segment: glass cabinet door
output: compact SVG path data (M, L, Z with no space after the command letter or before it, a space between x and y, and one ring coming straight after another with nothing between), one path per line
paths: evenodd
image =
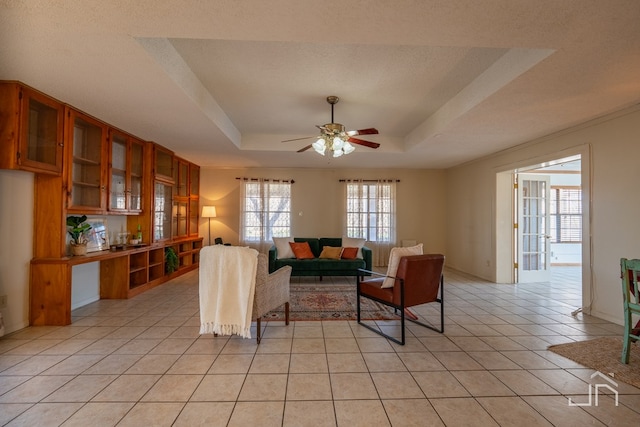
M71 158L72 162L70 169L71 175L71 190L69 207L85 211L102 211L106 202L105 187L103 180L104 167L103 160L103 148L106 132L106 126L82 114L71 111L72 134L71 149L72 154Z
M143 178L143 162L144 144L136 141L132 141L131 144L130 181L130 202L129 211L142 211L142 196L143 188L142 184Z
M178 176L176 181L177 191L177 195L181 197L185 197L189 195L188 193L189 189L188 183L189 175L189 164L183 161L178 161Z
M22 118L20 144L20 155L17 162L25 169L59 174L62 170L63 145L62 141L64 109L63 105L35 91L22 87Z
M173 237L179 238L187 236L188 212L188 205L187 201L174 199L173 210L173 221L172 219Z
M126 197L127 195L127 179L126 175L127 163L127 139L122 135L112 133L111 140L111 157L109 201L109 210L127 210L127 205Z
M173 206L172 202L173 196L173 188L172 184L156 181L154 187L154 198L153 237L155 242L171 239L172 233L172 210Z
M199 203L198 199L190 199L189 204L189 234L193 236L194 235L198 235L198 225Z

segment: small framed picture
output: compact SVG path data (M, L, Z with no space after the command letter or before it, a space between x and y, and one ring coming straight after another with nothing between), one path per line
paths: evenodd
M87 242L87 252L95 252L109 249L109 237L106 218L91 218L86 221L93 227L87 233L88 244Z

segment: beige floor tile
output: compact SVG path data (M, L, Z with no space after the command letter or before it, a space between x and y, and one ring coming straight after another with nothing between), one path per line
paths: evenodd
M310 374L290 374L288 377L288 381L286 391L286 400L331 400L332 396L331 387L328 373L322 374Z
M2 372L2 375L16 375L20 376L29 375L37 375L57 364L67 357L63 355L50 355L46 356L42 355L35 355L21 362Z
M74 378L74 376L44 376L42 375L33 377L0 396L0 403L36 403Z
M601 422L608 426L614 425L635 426L640 425L640 413L637 412L623 405L622 406L618 400L618 405L616 406L615 398L611 396L606 396L598 395L598 406L595 405L595 398L592 406L586 406L581 409L583 409ZM587 400L581 400L581 396L571 396L573 402L584 402Z
M363 356L368 369L371 372L391 372L396 371L403 372L408 370L400 358L396 353L363 353Z
M75 354L105 355L109 355L125 344L131 340L124 339L99 339L99 340L79 351Z
M202 375L206 374L211 367L214 361L214 357L210 355L188 354L180 356L167 372L167 374L202 374Z
M199 339L195 340L191 346L186 350L185 354L194 354L211 355L215 355L219 354L226 344L227 340L223 338L208 339L201 336Z
M579 378L564 370L558 369L550 369L548 370L530 370L529 372L552 387L560 393L565 395L572 394L588 394L588 384Z
M483 367L488 370L498 369L502 370L513 369L522 369L521 367L510 359L500 352L496 351L484 351L480 352L468 352L467 354L470 356Z
M575 406L569 407L567 397L561 396L525 396L521 398L546 419L555 426L600 426L604 427L605 425L586 412L582 407Z
M371 374L376 388L381 399L403 399L424 398L425 396L413 377L409 372L375 372Z
M290 373L328 373L328 364L327 359L328 355L324 354L306 354L302 353L300 354L291 354L289 370Z
M297 323L294 330L293 339L308 338L323 338L324 335L321 323L317 322L317 324L306 326L300 326Z
M43 372L44 375L76 375L82 373L100 361L105 356L101 355L72 355Z
M108 355L86 370L84 374L98 375L99 374L105 375L114 374L121 374L126 371L141 359L142 355Z
M220 354L213 363L208 373L211 374L244 374L248 372L253 360L253 354L249 355L228 355Z
M119 427L129 427L151 426L158 427L171 426L179 414L185 403L164 403L146 402L144 403L137 403L125 416L118 424Z
M553 427L550 423L529 405L519 397L481 397L476 399L485 410L498 422L501 427L519 427L523 426L532 427Z
M294 324L296 322L290 322L290 326L285 326L283 322L268 322L264 330L263 338L270 338L289 339L293 338L294 330L295 329Z
M326 354L329 367L329 371L333 373L344 372L368 372L367 366L361 353L356 353Z
M125 372L127 374L165 374L180 356L177 354L154 354L152 355L146 355L142 357Z
M163 375L143 397L141 401L170 402L186 402L192 395L205 375Z
M142 398L149 389L157 382L160 377L159 375L121 375L94 397L90 400L97 402L135 402Z
M229 355L230 354L255 354L257 350L258 346L257 342L253 334L251 339L245 339L234 336L230 337L223 349L221 350L221 354Z
M405 399L383 400L383 405L392 426L423 426L444 427L444 425L428 400L423 398L421 399Z
M61 339L41 339L39 340L28 341L21 345L11 349L5 352L4 354L9 355L35 355L40 353L65 341Z
M335 427L336 423L333 402L325 400L323 401L294 401L288 400L285 403L284 417L282 427Z
M491 351L494 349L477 337L450 337L449 339L458 347L466 352L476 352Z
M446 426L467 427L478 427L499 426L482 406L473 398L446 398L442 399L430 399L430 402Z
M323 338L294 338L292 344L292 353L311 353L309 354L325 353L325 346Z
M346 401L334 401L337 424L340 427L384 427L391 426L381 401L377 400L350 400Z
M515 394L510 389L488 371L454 371L452 374L472 396L512 396Z
M285 374L289 372L290 356L287 352L287 354L256 354L251 364L249 371L250 374L272 373L273 374Z
M215 375L205 375L190 399L190 401L205 401L209 402L222 401L236 401L238 397L246 376L243 374L217 374Z
M287 374L248 374L242 387L238 400L241 401L268 401L285 400L286 387L287 383Z
M429 352L421 352L417 353L399 353L398 355L401 360L409 371L424 371L445 370L445 367Z
M555 369L559 367L556 365L532 351L505 351L501 353L520 366L525 369Z
M524 350L527 349L518 343L518 338L516 337L512 338L499 336L492 336L488 337L479 337L482 341L486 343L494 349L494 350L499 351Z
M513 370L509 371L491 371L495 376L517 394L520 396L539 395L551 395L558 394L558 392L548 385L527 371L521 370Z
M443 352L439 351L432 353L438 360L441 363L449 370L483 370L482 366L478 363L465 352L456 351L450 352L451 351Z
M134 405L134 402L99 402L94 403L90 402L83 406L66 421L62 426L65 427L86 427L89 419L93 426L115 426Z
M355 352L360 351L355 337L340 337L338 338L325 338L325 345L327 353L342 353Z
M357 342L361 352L363 353L374 352L393 352L393 348L385 338L379 337L361 337L357 338Z
M429 398L465 397L470 395L468 392L450 372L446 371L437 371L433 372L413 372L412 375L428 399Z
M288 338L265 338L263 337L259 346L256 352L257 354L278 353L290 353L292 345L292 339Z
M434 336L430 337L420 338L420 340L429 351L434 352L445 352L462 351L462 349L455 344L452 340L446 336Z
M228 427L245 427L250 426L273 427L282 427L284 407L284 401L270 402L260 402L238 402L235 407L229 420Z
M39 353L41 355L72 355L86 347L92 344L95 341L92 339L66 339L66 340Z
M234 402L188 402L183 409L173 425L175 427L226 427L234 407Z
M30 376L0 376L0 396L12 389L29 380L34 377Z
M68 418L82 406L82 403L40 403L29 408L8 424L8 426L36 426L40 427L59 426Z
M76 377L48 396L42 401L49 402L86 402L92 398L118 377L117 375L81 375Z
M331 373L330 376L332 390L334 400L357 399L378 399L378 394L377 392L370 374L366 373Z
M165 339L152 349L149 353L150 354L180 355L186 352L187 349L195 342L195 338L168 338Z
M0 403L0 425L4 426L8 424L11 420L17 417L31 407L32 407L32 404L26 403Z
M155 347L161 343L162 339L138 339L136 340L132 340L128 342L112 353L115 354L137 354L144 355L148 353Z

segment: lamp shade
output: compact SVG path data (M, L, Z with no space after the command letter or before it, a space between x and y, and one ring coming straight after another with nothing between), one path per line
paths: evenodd
M216 207L214 206L203 206L202 211L201 217L204 218L214 218L217 216L216 211Z

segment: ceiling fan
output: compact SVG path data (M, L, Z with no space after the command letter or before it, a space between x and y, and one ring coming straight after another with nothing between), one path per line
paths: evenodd
M358 130L346 131L344 125L334 122L334 106L340 99L336 96L328 96L327 101L331 106L331 123L315 126L321 130L320 136L313 136L286 140L281 142L289 142L313 138L317 138L317 141L304 147L296 152L303 152L311 148L323 156L327 150L333 153L333 157L338 157L344 154L349 154L355 150L352 144L356 144L375 149L381 144L357 138L353 136L378 134L378 130L374 128L370 128Z

